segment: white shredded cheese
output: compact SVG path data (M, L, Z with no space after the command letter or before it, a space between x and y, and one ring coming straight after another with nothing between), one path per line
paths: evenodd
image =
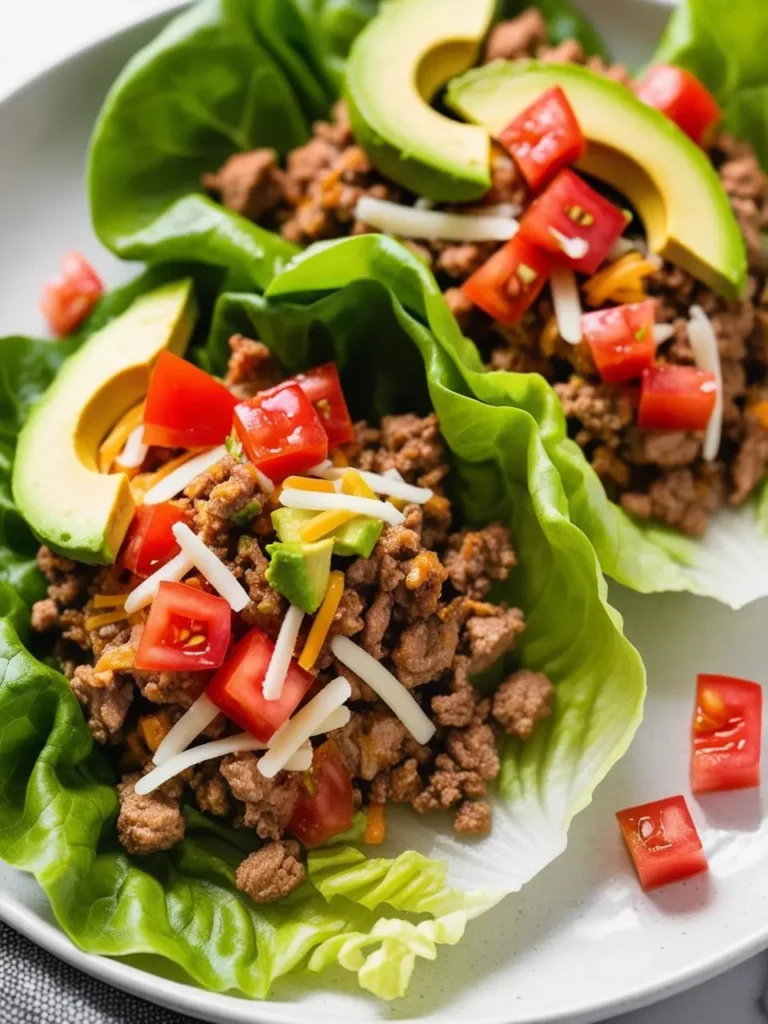
M572 237L567 236L554 227L550 226L548 230L553 237L557 240L562 250L569 259L578 260L583 258L589 250L589 245L586 240L578 236Z
M551 273L549 284L558 330L565 341L573 345L579 344L582 338L581 325L582 310L577 281L574 272L566 268L554 267Z
M387 479L396 480L401 482L405 482L403 476L395 467L391 467L384 471L381 475Z
M178 582L191 571L194 565L191 559L182 551L141 583L130 593L126 599L124 608L127 615L133 614L151 603L156 595L161 582Z
M436 205L434 201L425 197L420 197L415 201L414 206L415 208L421 210L432 210Z
M160 765L142 777L135 785L135 793L141 796L150 794L169 780L187 769L205 761L241 751L256 751L266 749L266 744L247 733L241 733L185 750L168 758ZM284 766L286 770L297 771L307 771L312 765L312 747L308 742L299 746Z
M390 503L368 498L336 493L317 492L288 488L281 491L280 500L285 507L318 511L345 510L354 514L380 519L393 525L401 525L405 519L404 515Z
M397 716L415 739L422 744L427 744L434 734L436 727L424 712L407 689L378 661L347 637L337 636L332 639L331 647L334 654L338 659L372 688Z
M502 202L497 204L490 204L486 206L480 207L485 215L506 218L515 218L522 212L522 208L520 204L509 202Z
M226 447L222 445L214 449L204 452L188 461L166 476L147 492L144 498L144 504L149 505L158 504L172 499L184 490L193 480L227 455Z
M714 374L717 388L715 402L706 430L702 450L702 456L705 461L713 461L718 454L721 442L723 411L723 381L719 350L716 334L709 318L700 306L694 305L689 309L688 335L698 368Z
M219 708L203 693L178 720L163 739L153 757L154 764L158 766L181 753L207 728L219 713Z
M266 754L258 762L258 770L265 778L272 778L289 763L291 758L301 746L328 717L348 700L351 695L350 683L344 677L339 676L329 683L310 701L291 718L272 739Z
M303 609L291 604L283 620L267 670L264 680L262 693L267 701L277 700L281 697L286 676L290 667L299 630L304 617Z
M346 705L342 705L329 715L323 722L315 735L323 734L332 732L342 728L347 725L351 718L351 711Z
M273 492L275 488L274 482L256 467L254 467L255 473L261 488L265 494L269 494Z
M515 219L483 214L477 215L449 213L444 211L430 210L395 203L363 195L358 201L355 212L356 218L374 228L399 237L462 242L497 241L507 241L515 235L520 225Z
M221 596L225 598L236 613L242 611L250 601L249 595L232 573L224 564L185 523L179 522L172 527L172 531L182 551L192 563Z
M149 446L143 443L143 434L144 428L142 423L131 432L126 441L122 451L116 460L117 467L124 469L138 469L143 463L149 451Z
M660 323L662 324L655 324L653 330L654 344L659 345L671 339L675 333L675 329L673 325Z
M619 259L623 256L631 252L638 251L642 251L639 246L637 240L626 237L620 237L612 246L608 253L606 258L608 262L613 262Z
M384 474L380 474L367 471L355 470L366 483L377 493L395 497L411 503L423 504L430 500L434 492L428 488L407 484L396 470L387 470ZM345 469L332 466L325 468L316 467L308 471L311 475L324 479L335 481L342 479Z

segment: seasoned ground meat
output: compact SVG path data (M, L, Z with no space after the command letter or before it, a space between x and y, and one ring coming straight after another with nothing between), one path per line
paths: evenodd
M252 397L259 391L277 384L280 378L280 372L273 360L269 350L264 344L236 333L228 340L231 353L228 365L228 370L224 381L225 385L239 397L244 398Z
M300 858L300 845L295 841L274 841L265 844L261 849L249 855L239 866L236 872L236 886L257 903L270 903L278 901L299 887L306 878L306 870Z
M218 817L227 817L231 813L232 807L228 785L215 763L204 764L201 770L195 772L191 778L189 784L193 792L199 809L204 813L208 813Z
M205 174L202 181L204 187L219 195L222 204L251 219L258 220L277 206L283 195L282 173L277 165L277 154L272 149L261 149L250 152L233 154L218 172Z
M508 527L500 523L493 523L481 530L465 530L452 536L449 540L450 549L444 558L448 576L456 590L478 600L486 597L494 582L506 580L517 561Z
M492 605L476 605L476 609L481 613L468 618L465 625L471 658L468 670L471 675L480 673L491 667L514 647L517 637L524 627L524 617L519 609L505 609Z
M247 827L254 828L262 839L279 839L291 818L302 789L303 783L299 772L280 772L274 779L266 779L257 769L258 758L252 753L239 753L225 757L220 766L221 773L227 781L235 798L245 804L243 824Z
M480 837L488 834L491 830L492 818L491 807L488 801L475 800L467 800L462 802L457 811L454 820L454 828L457 834L464 836L475 836Z
M483 780L495 779L500 770L500 763L493 732L489 725L477 723L465 729L456 729L449 732L446 742L447 752L460 768L477 772Z
M533 55L538 47L547 41L548 35L546 23L539 9L531 6L514 19L500 22L494 26L489 35L485 49L485 60L488 62L499 59L510 60Z
M46 632L54 628L59 624L59 609L55 599L49 598L35 602L31 611L31 626L34 631L39 632Z
M129 853L137 855L147 855L170 849L185 837L185 820L179 808L182 786L181 780L175 778L150 795L138 796L133 790L141 775L134 773L124 777L118 788L120 808L117 824L119 840Z
M96 673L93 666L85 664L77 667L70 684L73 692L83 707L90 730L95 740L103 745L118 734L122 728L134 696L134 687L130 678L126 678L112 672Z
M403 685L410 689L435 681L450 668L457 650L462 614L461 606L455 605L445 610L445 615L434 615L428 619L418 621L403 630L392 652L392 658L398 678Z
M551 714L551 702L554 696L554 687L548 678L541 673L524 670L519 670L502 683L493 696L492 707L493 718L500 724L507 733L526 739L531 735L537 721Z
M436 759L436 770L432 775L427 786L413 802L414 808L421 813L428 811L454 808L464 797L475 798L484 797L486 793L485 783L481 775L475 771L460 769L447 754L440 754Z

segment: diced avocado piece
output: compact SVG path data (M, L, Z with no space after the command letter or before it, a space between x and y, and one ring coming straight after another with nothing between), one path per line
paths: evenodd
M354 135L381 173L416 193L434 200L450 202L477 199L490 189L490 141L486 130L450 119L429 106L442 84L473 65L493 16L496 0L395 0L381 6L380 11L357 38L351 50L346 71L346 93Z
M269 585L307 613L313 613L319 608L328 586L333 548L333 540L329 537L312 543L294 542L275 542L265 548L271 557L265 576Z
M683 268L725 297L738 298L746 284L746 257L744 241L723 185L705 153L663 114L640 101L628 88L587 68L570 64L547 64L535 61L496 62L468 72L450 83L445 97L449 106L470 121L480 124L494 136L544 91L558 84L565 92L589 145L579 168L611 185L631 201L644 223L649 249Z
M334 541L333 554L341 556L355 556L369 557L382 532L383 522L369 517L357 516L336 529L330 536ZM300 529L318 513L310 511L286 508L279 508L272 513L272 523L281 541L288 542L300 542Z
M19 436L12 483L14 501L38 538L58 553L88 564L109 564L114 561L136 508L125 474L101 474L98 470L98 449L105 436L121 416L145 396L154 361L164 348L183 356L197 315L192 280L184 279L162 287L138 299L128 310L92 336L68 361L28 419Z

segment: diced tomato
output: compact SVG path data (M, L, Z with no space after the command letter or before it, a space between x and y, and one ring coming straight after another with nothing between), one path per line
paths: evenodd
M242 728L264 742L268 741L276 731L294 712L312 684L314 678L292 661L283 686L281 697L276 700L266 700L263 695L263 683L274 649L274 642L261 630L253 628L234 647L205 692L210 700Z
M589 274L594 273L625 229L627 222L623 211L603 197L572 171L566 170L560 172L548 187L530 206L521 220L520 235L530 243L549 252L556 261L574 270ZM568 240L580 240L586 246L583 256L568 256L563 248Z
M229 645L231 632L231 610L228 602L221 597L206 593L197 588L174 582L162 582L150 609L135 658L136 669L157 671L194 671L218 668L224 660Z
M343 392L335 362L329 362L318 367L296 375L285 382L298 384L307 396L318 414L325 430L330 448L349 442L356 438L354 427Z
M667 65L660 64L649 68L636 90L638 97L647 104L661 111L699 145L705 145L713 130L722 117L721 111L713 95L690 71Z
M185 511L172 503L167 502L155 505L138 507L135 513L121 550L119 562L122 567L140 577L148 577L159 567L178 554L180 549L172 532L172 527L177 523L186 519Z
M652 368L655 356L654 328L655 318L655 302L649 299L641 303L622 305L583 314L581 318L582 337L589 344L595 363L602 378L608 383L622 383L642 376L643 371Z
M643 372L638 420L638 425L641 430L701 431L705 429L715 405L717 386L713 373L699 370L692 366L661 364Z
M565 167L576 162L585 152L586 142L577 120L564 92L558 85L547 90L513 120L498 136L500 142L512 155L529 185L536 191Z
M173 448L207 447L222 444L232 429L233 413L237 400L226 388L207 373L189 362L167 351L163 351L157 361L151 376L144 414L144 440L145 444Z
M697 677L697 700L693 726L693 745L691 765L691 781L693 792L698 794L710 792L757 787L760 783L760 766L762 723L762 690L760 684L732 677L702 674Z
M48 284L44 289L41 300L41 309L47 319L53 333L57 336L61 337L69 334L87 317L104 291L104 284L94 269L80 253L72 251L63 256L60 277Z
M354 813L354 799L351 775L347 769L336 744L331 738L313 752L314 754L311 775L305 782L305 788L299 800L288 827L309 849L314 848L351 827Z
M685 879L707 870L708 864L695 826L683 796L676 796L623 810L616 814L623 838L644 892Z
M510 240L465 281L461 288L469 300L503 325L514 326L539 295L552 269L552 259L544 252L517 235Z
M302 388L297 383L287 383L262 392L249 401L236 406L234 416L235 428L249 459L272 480L279 481L292 474L299 473L323 461L328 455L328 439L320 417Z

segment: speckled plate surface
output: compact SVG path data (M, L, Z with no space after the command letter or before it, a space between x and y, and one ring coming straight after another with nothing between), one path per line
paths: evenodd
M763 635L768 603L761 601L736 614L709 601L678 595L643 597L616 590L612 597L626 619L627 632L647 662L650 690L645 721L630 752L598 789L592 805L574 821L567 851L521 891L472 925L464 942L421 970L410 997L391 1007L376 1004L350 988L345 978L328 976L335 986L324 990L298 981L279 986L271 1003L258 1003L201 992L178 978L158 975L158 963L112 961L79 953L56 927L41 892L30 879L0 865L0 917L54 954L118 987L208 1021L343 1024L382 1020L522 1024L595 1021L649 1002L698 982L768 946L768 816L758 791L690 802L711 864L710 875L647 897L640 893L619 840L613 811L646 800L687 791L687 738L695 672L718 671L766 680ZM0 333L42 330L35 307L41 283L54 272L61 251L75 246L93 258L113 284L132 272L102 252L90 232L82 184L87 137L105 90L127 57L158 30L158 18L91 47L39 78L0 104L0 219L3 241L0 257ZM585 0L583 5L593 14L622 60L635 61L658 35L665 13L660 6L641 0Z

